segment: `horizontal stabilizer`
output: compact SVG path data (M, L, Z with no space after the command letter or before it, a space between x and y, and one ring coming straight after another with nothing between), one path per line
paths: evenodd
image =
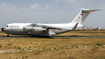
M97 11L102 11L100 9L94 10L92 10L86 9L81 11L84 13L90 12L89 13Z

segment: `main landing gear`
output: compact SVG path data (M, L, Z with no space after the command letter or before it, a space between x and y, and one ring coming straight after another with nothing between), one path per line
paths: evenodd
M9 34L7 34L7 37L9 37Z

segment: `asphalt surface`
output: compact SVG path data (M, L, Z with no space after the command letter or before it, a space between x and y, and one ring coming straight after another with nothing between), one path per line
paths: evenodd
M8 36L10 37L4 36L0 36L0 38L105 38L105 36L56 36L48 37L44 37L32 36Z

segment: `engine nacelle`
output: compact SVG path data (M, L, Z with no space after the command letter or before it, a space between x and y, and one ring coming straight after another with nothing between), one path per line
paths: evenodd
M27 31L32 31L33 28L31 26L27 26L23 28L23 31L29 32Z
M34 27L33 26L32 33L41 33L46 30L47 29L45 29L41 27Z

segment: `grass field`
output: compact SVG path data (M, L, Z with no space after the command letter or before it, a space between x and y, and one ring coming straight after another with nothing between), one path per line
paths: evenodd
M105 38L0 38L0 59L105 59ZM105 36L105 31L72 31L70 32L58 35L56 36L70 36L74 35L81 36ZM0 32L0 36L4 36L7 34ZM11 36L13 36L12 34Z

